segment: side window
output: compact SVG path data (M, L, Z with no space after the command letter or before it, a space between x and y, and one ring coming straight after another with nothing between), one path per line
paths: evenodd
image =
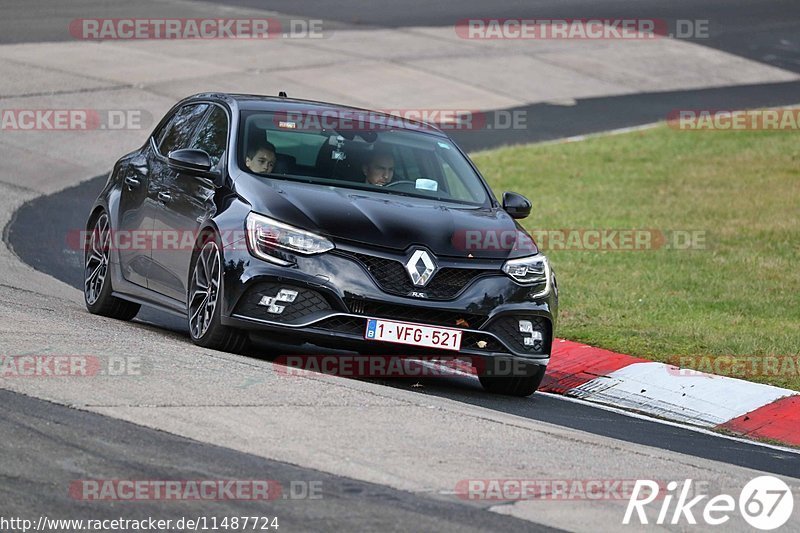
M206 151L210 156L214 165L216 167L226 150L227 142L228 122L226 113L223 109L217 106L212 106L212 109L206 120L200 128L195 136L193 141L189 147Z
M166 122L163 123L160 128L155 131L152 136L154 137L156 147L160 146L161 143L167 131L169 130L170 126L175 119L177 113L173 113Z
M192 134L208 108L208 104L196 104L182 107L175 115L166 128L166 132L159 146L159 151L162 155L166 156L172 151L183 148L187 148Z

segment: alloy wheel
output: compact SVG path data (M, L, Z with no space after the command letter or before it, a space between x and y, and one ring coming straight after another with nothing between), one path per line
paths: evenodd
M93 229L85 255L85 276L84 289L86 300L89 305L95 304L99 299L108 273L109 253L111 233L107 214L103 213L97 220Z
M191 280L189 304L189 312L190 316L189 323L193 338L201 338L207 331L213 318L217 303L221 278L221 264L219 248L213 240L205 244L198 255Z

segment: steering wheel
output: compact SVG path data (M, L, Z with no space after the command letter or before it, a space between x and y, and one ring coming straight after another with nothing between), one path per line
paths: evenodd
M393 181L383 186L387 188L396 186L402 184L412 184L416 189L416 183L415 181L407 180L401 180L399 181Z

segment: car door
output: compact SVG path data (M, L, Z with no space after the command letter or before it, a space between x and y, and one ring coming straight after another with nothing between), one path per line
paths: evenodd
M154 133L143 148L130 160L123 172L123 182L120 197L118 228L119 239L118 251L122 274L125 279L140 286L147 287L147 280L151 266L151 247L149 242L154 226L153 213L156 205L149 193L152 187L151 182L157 148L176 121L180 118L179 113L172 113Z
M208 178L186 171L169 169L169 178L164 185L169 208L160 211L155 223L157 233L178 236L171 241L176 245L156 248L153 253L154 261L169 274L161 279L159 291L173 298L185 301L192 253L193 240L203 221L217 213L214 199L215 187ZM228 140L228 116L223 107L211 104L208 111L186 148L204 150L211 158L215 169L222 171L225 163L224 155Z
M157 149L153 151L149 159L150 179L148 183L148 200L152 206L153 230L153 245L151 255L151 264L147 274L148 287L164 295L181 300L176 291L183 281L175 278L175 274L164 261L165 252L178 253L181 236L178 232L181 228L170 222L174 217L173 211L174 205L172 198L177 174L168 164L168 156L170 152L189 147L196 132L209 108L209 104L199 103L184 106L178 110L175 116ZM165 231L168 227L172 231Z

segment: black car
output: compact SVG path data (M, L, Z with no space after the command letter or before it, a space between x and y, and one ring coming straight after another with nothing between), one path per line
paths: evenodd
M470 159L437 126L344 106L287 98L213 93L195 95L176 104L159 123L144 146L118 160L91 211L87 225L84 295L89 312L121 319L133 319L143 303L186 318L193 343L227 351L240 351L254 330L278 340L352 349L365 353L421 353L448 354L489 363L479 372L482 385L490 391L515 395L531 395L540 384L550 357L557 311L557 282L548 262L516 220L528 216L532 205L519 194L505 193L500 204Z

